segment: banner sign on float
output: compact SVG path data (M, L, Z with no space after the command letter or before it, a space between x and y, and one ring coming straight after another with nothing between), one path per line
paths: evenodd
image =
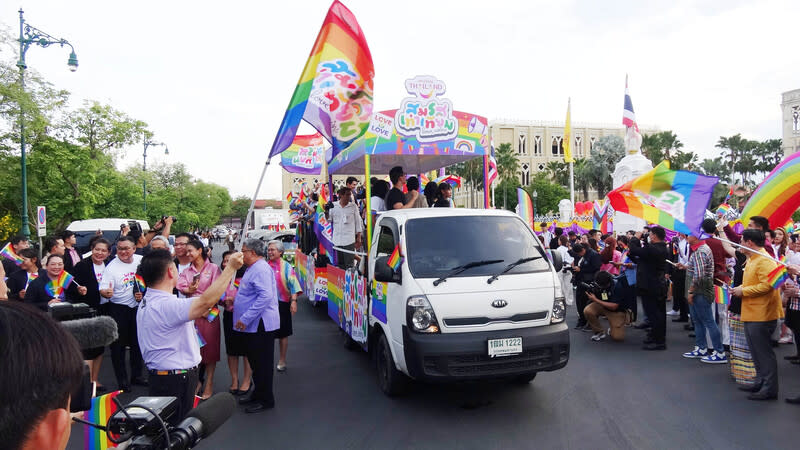
M287 172L300 174L317 175L321 174L322 167L325 154L325 144L324 137L319 133L311 135L298 135L294 138L290 147L280 154L281 160L280 164Z
M372 293L371 298L372 302L372 315L379 321L385 324L387 323L386 311L387 297L387 283L374 280L372 282Z
M368 331L368 309L367 282L366 278L360 275L354 270L346 271L334 266L328 266L328 315L355 341L366 347Z
M370 124L368 131L383 139L390 139L394 131L394 119L382 113L375 113Z

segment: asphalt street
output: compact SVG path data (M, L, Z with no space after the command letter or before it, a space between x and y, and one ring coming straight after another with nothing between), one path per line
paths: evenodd
M569 364L561 371L540 373L530 385L520 386L503 382L451 385L413 384L408 394L400 398L386 398L377 387L374 367L365 352L345 350L337 326L328 318L324 306L316 308L304 302L294 318L294 335L290 339L287 372L275 374L276 408L256 415L246 415L240 409L215 433L196 447L209 449L320 448L347 449L420 448L492 449L527 448L670 449L796 448L795 428L800 422L800 407L782 401L787 394L800 394L800 366L787 363L782 356L793 354L792 344L778 347L780 386L779 402L754 402L746 399L729 375L729 365L707 365L680 356L694 345L680 323L668 322L668 350L651 352L640 350L643 333L630 327L624 343L590 341L590 333L571 330L571 354ZM228 391L230 378L224 355L216 370L215 392ZM83 426L75 424L68 449L83 449ZM107 352L99 382L113 386L113 373ZM121 396L123 403L147 392L140 386L132 393ZM576 321L573 307L568 318L570 326ZM214 262L219 262L221 250L216 248Z

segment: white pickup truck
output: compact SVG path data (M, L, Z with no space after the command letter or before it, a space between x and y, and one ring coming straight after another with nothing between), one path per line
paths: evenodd
M506 211L445 208L395 210L380 214L375 224L369 256L368 278L372 291L369 307L367 346L375 358L380 389L389 396L400 393L408 378L430 381L448 381L504 378L527 383L541 371L553 371L564 367L568 363L570 348L568 328L565 322L566 306L555 269L561 266L560 258L547 253L531 230L520 217ZM400 264L389 265L391 255L397 247L402 257Z

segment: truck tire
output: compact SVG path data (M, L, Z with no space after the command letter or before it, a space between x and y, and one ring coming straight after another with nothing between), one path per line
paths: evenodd
M513 378L513 383L522 385L530 383L536 376L538 372L534 372L534 373L522 375L516 376L518 377Z
M381 334L376 347L376 369L378 381L378 385L385 395L392 397L402 394L405 390L407 383L407 379L404 374L397 370L389 346L386 336Z

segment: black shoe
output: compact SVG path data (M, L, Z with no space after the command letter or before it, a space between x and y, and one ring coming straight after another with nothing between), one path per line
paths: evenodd
M723 348L725 352L730 353L731 350L729 345L723 345Z
M658 344L660 343L654 343L643 345L642 349L645 350L651 351L662 350L666 350L666 344L662 343Z
M788 403L793 404L800 404L800 394L799 396L793 397L788 397L784 400Z
M760 385L740 385L742 386L738 386L738 389L742 391L754 393L760 391L761 387Z
M684 322L688 322L688 318L683 318L680 317L673 319L672 322L677 323Z
M254 395L247 395L240 397L238 401L240 405L247 405L252 404L257 402L259 401L252 396Z
M651 325L645 322L641 322L633 326L633 328L638 329L646 329L651 328Z
M792 364L796 364L800 365L800 359L796 359L798 360L791 360L790 363Z
M771 346L774 347L774 348L779 346L779 342L776 340L770 340Z
M274 404L266 404L262 402L258 402L246 408L244 411L248 414L258 413L274 408Z
M694 329L693 324L691 323L687 323L687 325L684 325L684 330L689 331L693 331Z
M131 383L132 385L143 386L147 386L149 385L148 380L145 379L141 377L135 377L131 379Z
M582 330L583 328L587 326L587 322L577 322L574 328L574 329L578 330Z
M756 392L749 395L748 395L747 399L750 400L762 401L765 400L776 400L777 398L777 394L769 394L758 392Z
M693 332L692 332L688 334L688 337L691 338L695 338L696 336L697 335Z
M800 356L796 355L792 355L788 356L784 356L784 360L792 361L799 360L800 360Z
M656 342L651 337L647 337L647 338L643 340L643 345L655 344Z

